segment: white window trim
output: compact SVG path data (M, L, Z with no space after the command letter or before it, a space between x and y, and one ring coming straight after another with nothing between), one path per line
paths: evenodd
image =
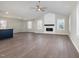
M59 18L61 19L57 19L57 30L61 30L59 31L64 30L65 30L65 22L64 18ZM64 20L64 28L63 29L59 29L58 20Z
M7 21L5 20L0 20L0 29L6 29L7 25Z
M32 21L28 21L27 23L27 27L28 29L32 29Z

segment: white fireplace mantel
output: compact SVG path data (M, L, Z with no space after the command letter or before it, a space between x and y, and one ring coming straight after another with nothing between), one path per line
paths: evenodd
M44 26L44 32L49 33L54 33L55 31L55 14L53 13L48 13L44 15L44 25L47 24L54 24L54 26ZM53 28L53 31L46 31L46 28Z

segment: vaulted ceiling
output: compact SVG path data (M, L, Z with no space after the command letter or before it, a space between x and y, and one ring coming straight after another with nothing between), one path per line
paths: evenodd
M35 1L0 1L0 15L5 15L5 14L1 12L4 11L8 12L7 16L8 15L9 16L21 18L26 19L32 19L38 17L40 17L44 14L50 12L56 13L64 15L69 15L73 8L75 7L76 3L75 1L41 1L41 5L47 7L46 11L44 12L38 12L34 9L31 8L37 5L36 4L39 2Z

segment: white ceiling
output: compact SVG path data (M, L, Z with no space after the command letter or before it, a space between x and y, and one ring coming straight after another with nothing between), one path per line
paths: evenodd
M24 2L20 1L0 1L0 10L4 10L9 12L8 16L9 14L9 16L20 17L27 19L31 19L42 16L43 14L48 12L52 12L64 15L69 15L73 8L75 7L76 3L75 1L41 1L41 5L47 7L46 11L43 13L38 12L31 8L35 6L36 6L37 2L38 1L22 1ZM2 16L2 13L1 14Z

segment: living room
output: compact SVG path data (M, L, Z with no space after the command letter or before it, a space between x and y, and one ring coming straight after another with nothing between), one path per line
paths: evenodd
M0 1L0 40L1 38L0 45L0 58L78 58L79 56L79 36L79 23L78 25L79 19L79 2L77 1Z

